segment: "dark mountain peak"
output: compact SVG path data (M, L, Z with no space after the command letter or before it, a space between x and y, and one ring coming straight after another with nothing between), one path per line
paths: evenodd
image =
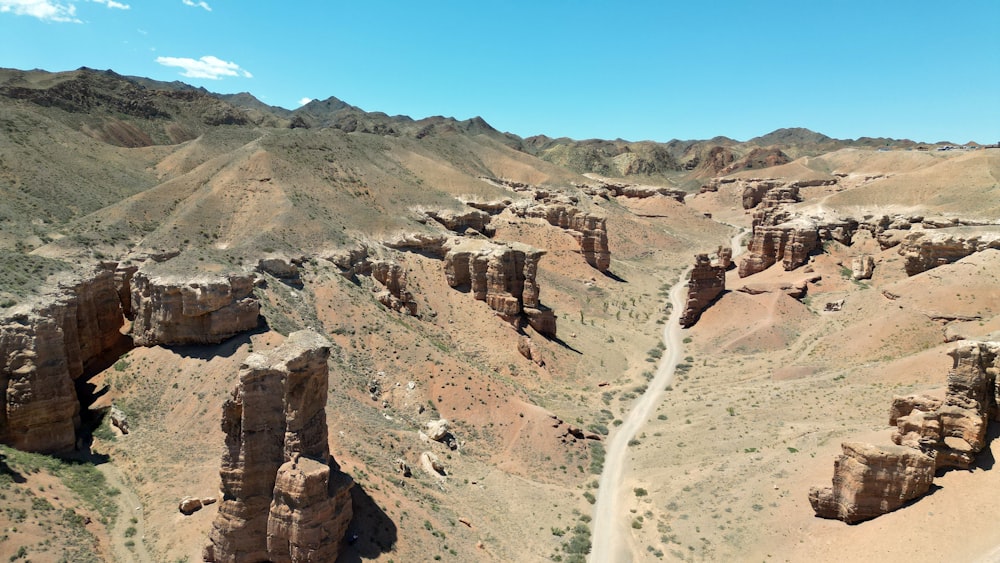
M810 130L806 128L797 127L793 128L781 128L762 136L756 137L746 142L749 144L754 144L763 146L776 145L789 145L820 144L835 141L835 139L819 133Z

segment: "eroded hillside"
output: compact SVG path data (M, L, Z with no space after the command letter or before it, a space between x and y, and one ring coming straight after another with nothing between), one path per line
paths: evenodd
M805 491L826 476L840 440L882 428L885 394L939 386L945 340L988 337L997 329L994 232L997 153L987 150L954 153L858 148L804 131L785 131L744 144L729 140L640 144L517 138L481 121L373 115L332 98L283 113L244 97L219 97L186 87L84 70L61 74L5 71L0 75L1 264L0 367L7 405L0 422L4 442L101 467L110 484L94 499L62 486L60 470L4 450L4 486L21 503L0 515L8 531L0 555L28 554L33 561L57 560L58 548L37 530L66 530L66 546L93 545L100 558L200 561L220 505L220 464L236 432L219 427L245 364L276 356L290 333L311 328L330 344L326 418L330 471L292 464L277 480L344 473L354 481L344 560L582 560L589 546L592 505L607 443L639 394L663 393L659 410L630 445L628 526L634 559L727 559L744 552L799 557L798 528L830 538L829 559L866 532L812 519ZM695 301L676 382L666 390L648 388L663 350L661 335L670 311L668 292L700 254L720 254L740 228L747 231L748 252L704 275L716 285ZM17 510L44 501L64 514ZM177 505L186 496L202 507L184 516Z

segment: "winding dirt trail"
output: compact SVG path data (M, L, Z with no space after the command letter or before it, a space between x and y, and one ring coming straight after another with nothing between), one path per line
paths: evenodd
M137 496L125 480L119 470L108 463L97 466L105 477L110 487L117 488L121 493L116 496L118 503L119 513L114 525L110 531L111 541L111 551L117 563L153 563L154 560L148 551L144 541L145 531L142 506ZM134 532L129 535L125 532L130 528L134 528ZM134 543L130 548L126 543L130 540ZM133 517L137 522L132 522Z
M679 322L686 300L686 281L690 268L682 273L678 281L670 290L671 314L664 329L663 337L666 349L646 392L635 402L618 429L608 440L606 456L594 507L592 545L590 559L591 563L622 563L632 561L636 552L629 542L628 516L619 500L626 498L622 486L627 460L629 441L637 434L660 402L665 387L673 382L676 367L682 357L683 345L683 331ZM745 231L741 230L731 238L734 259L742 252L740 243Z

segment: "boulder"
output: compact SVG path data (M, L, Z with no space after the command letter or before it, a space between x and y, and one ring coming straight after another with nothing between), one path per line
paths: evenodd
M866 280L872 278L874 267L874 260L872 256L867 254L853 257L851 263L852 277L855 280Z
M849 523L864 521L898 509L906 503L927 493L933 481L935 466L934 459L918 450L907 447L894 445L880 446L858 443L843 443L842 448L843 454L835 461L834 468L833 486L826 488L812 488L809 494L810 503L817 516L836 519Z
M181 499L178 509L183 515L190 515L204 507L204 505L201 499L196 497L185 497Z
M115 406L112 404L109 415L111 424L122 432L123 436L129 434L129 423L126 414Z
M430 439L440 442L444 440L449 435L449 427L447 419L440 419L435 421L431 421L427 423L427 434Z

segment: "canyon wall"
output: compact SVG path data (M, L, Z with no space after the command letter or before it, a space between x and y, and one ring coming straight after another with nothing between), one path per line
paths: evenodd
M75 447L80 408L73 382L105 355L119 345L123 337L120 331L124 320L115 281L115 263L104 263L83 275L63 281L48 293L16 307L0 321L0 391L4 400L0 412L0 440L19 449L44 452L65 451Z
M481 240L456 238L448 242L444 266L446 278L451 287L468 287L474 298L484 302L500 316L510 322L517 324L522 317L539 333L554 336L556 332L555 313L540 303L540 290L536 280L538 262L545 252L519 243L500 244Z
M232 274L194 279L178 275L149 275L141 269L131 278L132 294L132 309L135 317L132 332L135 344L140 346L202 344L219 343L239 333L256 328L259 324L260 304L252 294L254 278L251 274Z
M726 268L723 264L724 258L720 257L720 264L713 264L707 254L697 254L695 258L695 264L689 275L687 286L688 290L685 309L680 317L680 325L686 328L694 325L704 310L710 304L725 290L725 276Z

